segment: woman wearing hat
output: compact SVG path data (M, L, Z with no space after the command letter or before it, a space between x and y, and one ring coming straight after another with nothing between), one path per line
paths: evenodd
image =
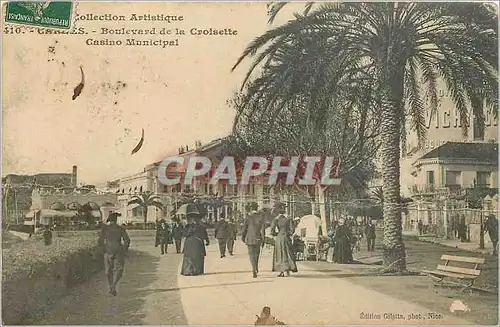
M186 238L184 242L184 247L183 254L184 254L181 272L181 275L190 276L202 275L204 272L204 259L206 255L206 250L205 245L209 245L208 234L205 227L201 224L201 216L198 209L193 203L187 206L186 214L188 222L185 228L185 234Z
M291 237L294 233L294 225L292 219L291 219L285 215L286 209L286 204L279 204L278 211L279 209L279 215L273 221L271 225L271 234L276 237L274 246L272 271L280 272L278 277L290 276L290 272L298 272L298 270L295 261L295 255L293 249Z
M334 262L342 264L347 263L351 263L353 259L352 255L351 242L351 234L350 230L345 223L345 219L341 218L338 222L338 226L333 236L334 249L333 258Z

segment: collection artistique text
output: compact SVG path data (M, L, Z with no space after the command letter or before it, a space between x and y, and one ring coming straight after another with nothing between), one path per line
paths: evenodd
M79 14L76 18L76 20L87 21L149 21L157 21L169 23L180 22L184 21L184 16L177 15L159 14L144 14L140 15L136 14L129 14L128 20L126 15L106 14L92 14Z

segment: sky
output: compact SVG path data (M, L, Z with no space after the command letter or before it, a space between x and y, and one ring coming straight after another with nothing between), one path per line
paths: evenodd
M71 172L72 166L77 164L79 183L96 184L141 172L146 165L164 159L167 154L175 154L180 146L193 146L196 139L204 143L229 134L235 111L225 103L240 86L249 65L248 60L233 73L230 69L249 42L268 29L266 3L100 3L80 2L77 8L79 14L122 14L128 17L131 13L183 15L185 21L176 23L76 21L75 28L84 27L88 35L54 35L40 34L23 27L24 35L3 35L2 144L2 177L9 173L30 174L45 172ZM86 45L86 39L126 39L127 36L98 35L101 27L112 28L182 28L188 32L192 28L231 28L238 31L238 36L179 36L179 46L174 48L93 46ZM73 90L80 81L80 64L85 72L85 85L80 96L72 100ZM142 127L145 131L144 145L138 153L130 155L140 138ZM284 12L282 22L291 18L290 13ZM299 9L304 4L293 4ZM167 39L172 37L155 35Z

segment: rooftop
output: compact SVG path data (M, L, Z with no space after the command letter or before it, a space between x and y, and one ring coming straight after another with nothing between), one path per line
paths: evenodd
M422 156L416 161L427 159L455 159L474 160L484 162L490 162L498 164L498 143L474 143L452 142L447 142Z

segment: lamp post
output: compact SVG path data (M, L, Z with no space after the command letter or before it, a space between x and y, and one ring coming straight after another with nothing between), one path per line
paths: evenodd
M480 216L480 230L479 249L483 249L485 248L484 243L484 229L483 216L483 212L481 209Z

